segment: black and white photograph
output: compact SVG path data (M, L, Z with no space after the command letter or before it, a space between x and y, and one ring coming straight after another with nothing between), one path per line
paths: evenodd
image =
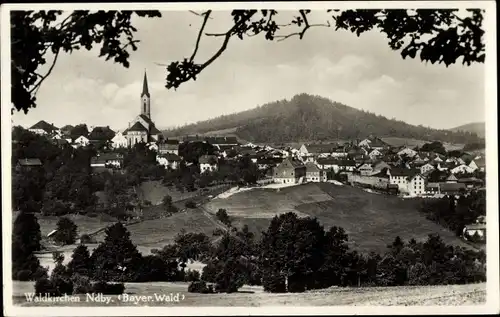
M496 7L494 1L327 1L323 2L63 3L10 3L1 5L2 191L4 314L10 316L244 315L267 314L390 314L499 313L499 271L496 39Z

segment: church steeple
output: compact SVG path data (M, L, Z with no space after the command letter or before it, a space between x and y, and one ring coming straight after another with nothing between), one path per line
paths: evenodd
M151 119L150 110L150 95L149 93L147 80L146 69L144 73L143 85L143 89L141 95L141 114L146 116Z
M145 95L149 97L150 97L149 91L148 89L147 76L146 71L145 69L143 83L143 88L142 92L141 97Z

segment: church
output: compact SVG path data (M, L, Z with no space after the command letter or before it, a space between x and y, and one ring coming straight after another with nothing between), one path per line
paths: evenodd
M156 128L154 123L151 119L151 97L149 92L146 71L145 71L144 75L142 92L140 96L140 113L133 121L129 123L129 128L124 131L123 134L127 140L128 147L132 147L136 144L142 142L146 143L159 141L163 134Z

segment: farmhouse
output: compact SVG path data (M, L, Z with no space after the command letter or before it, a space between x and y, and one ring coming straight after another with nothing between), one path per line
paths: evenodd
M371 160L377 160L375 159L379 158L383 156L383 154L380 150L376 149L373 149L368 155Z
M482 172L486 171L485 170L485 159L483 158L476 158L471 161L468 166L473 170L478 170Z
M201 173L206 172L210 172L218 170L217 157L213 155L204 155L200 157L199 162L200 171Z
M397 155L402 156L407 156L411 158L412 158L417 155L417 152L414 150L407 147L403 147L400 151L397 152Z
M128 143L127 139L123 134L122 132L117 132L113 138L111 139L112 145L115 148L122 148L127 147Z
M420 171L423 175L424 174L435 169L435 168L432 164L428 163L425 164L420 167Z
M372 174L373 172L373 168L371 164L369 163L365 163L363 164L357 168L358 172L361 174L359 175L367 176Z
M467 178L462 178L458 179L458 183L462 183L465 185L467 189L479 188L483 186L483 181L480 179L474 177L471 177Z
M156 157L156 161L161 165L174 170L177 169L181 161L181 159L178 155L171 153L159 153Z
M317 144L304 144L299 148L299 152L301 156L310 156L312 155L317 156L321 155L326 156L328 156L338 148L338 144L334 143L321 143Z
M451 173L455 174L462 173L470 173L474 172L474 169L464 164L457 166L451 169Z
M447 195L458 195L464 193L466 189L465 184L461 183L440 183L439 185L440 193Z
M474 239L474 237L477 237L480 241L484 241L486 238L486 224L482 223L476 223L478 224L473 224L467 225L464 227L463 232L464 237L468 240Z
M34 168L37 168L42 166L42 162L37 158L24 158L18 160L16 165L16 169L17 171L26 170L30 170Z
M111 141L116 134L114 131L109 128L109 126L98 126L93 128L91 132L89 133L88 138L91 143L98 143L102 142Z
M306 170L306 181L309 182L323 182L327 180L326 177L326 173L321 170L313 163L307 163L305 164Z
M296 160L290 159L286 159L275 168L273 172L273 181L276 183L283 183L281 184L290 183L295 184L301 182L306 175L306 167L300 162Z
M379 138L377 137L370 137L366 139L365 139L358 143L358 146L371 149L376 149L381 150L388 147L388 144Z
M179 141L177 140L170 140L168 139L158 143L158 152L161 154L168 154L168 153L172 154L179 155Z
M101 153L96 156L91 158L91 161L90 166L93 168L105 167L106 168L114 168L119 169L123 166L123 162L124 158L122 154L118 153Z
M389 183L393 185L398 185L399 192L408 194L414 196L422 194L425 192L425 180L418 169L393 168L388 170L389 176Z
M77 147L82 147L86 146L90 144L90 140L85 136L81 135L74 140L72 145L76 148Z
M43 120L42 120L37 123L29 128L28 130L36 134L43 135L51 135L57 132L59 129L52 124L50 124Z

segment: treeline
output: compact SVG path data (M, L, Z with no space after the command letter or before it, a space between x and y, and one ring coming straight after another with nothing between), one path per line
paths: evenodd
M234 114L222 116L209 120L165 131L166 135L184 135L233 128L237 128L235 134L240 138L254 142L278 143L316 140L341 139L357 139L367 137L371 134L381 137L399 137L426 140L437 140L454 143L469 143L480 142L484 140L473 133L460 131L455 133L448 130L438 130L420 126L414 126L401 121L388 118L341 104L322 97L305 94L295 95L291 100L281 100L269 103L257 108Z
M313 217L300 218L293 212L274 217L258 242L246 226L241 229L233 227L226 211L219 211L218 218L225 221L226 230L219 229L214 232L215 241L203 233L179 233L174 242L159 250L152 250L152 255L143 256L130 239L130 234L120 222L105 229L106 237L91 254L85 245L78 246L74 251L70 262L65 266L60 254L55 254L56 267L49 278L46 270L42 268L33 252L39 249L40 234L34 213L21 213L14 225L13 248L13 279L36 280L36 293L52 292L56 295L67 293L92 292L95 287L123 291L123 286L108 283L160 281L192 281L187 291L204 293L219 292L233 293L244 285L262 285L267 292L299 292L336 286L383 286L460 284L486 281L485 253L445 244L438 235L429 235L426 241L404 241L397 236L384 254L370 253L364 255L348 248L348 236L342 228L334 226L327 230ZM200 261L206 264L201 274L186 269L188 261Z
M426 218L439 224L453 231L457 236L461 236L465 226L474 223L479 216L486 216L486 199L485 191L473 191L466 195L460 195L458 199L453 196L448 196L438 199L424 199L419 207L419 211L425 214Z

